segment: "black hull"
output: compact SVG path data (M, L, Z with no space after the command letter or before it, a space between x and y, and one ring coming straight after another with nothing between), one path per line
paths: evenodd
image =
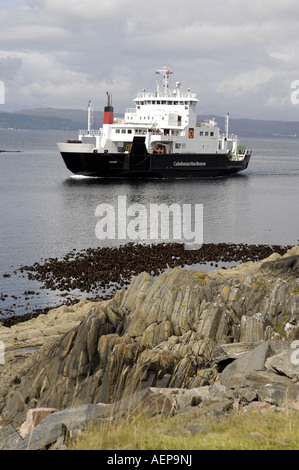
M184 154L162 155L155 154L139 155L133 155L118 153L117 154L61 152L64 161L67 168L74 174L92 177L115 178L190 178L213 177L225 176L235 174L246 169L249 163L250 155L248 152L243 161L234 161L229 159L228 156L219 154Z

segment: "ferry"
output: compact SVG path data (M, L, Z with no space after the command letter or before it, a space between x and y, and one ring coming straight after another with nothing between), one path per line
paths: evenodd
M93 106L89 100L87 112L87 129L79 131L77 140L68 140L57 145L66 166L73 174L91 177L116 178L191 178L228 176L247 169L252 152L239 145L237 136L229 133L229 113L225 118L225 128L223 134L214 119L198 122L196 112L198 100L197 95L189 90L183 92L180 82L176 82L174 87L170 88L170 77L173 73L168 66L154 72L159 76L154 91L140 91L134 100L135 107L127 110L122 118L115 117L111 93L107 92L107 101L104 111L103 125L101 129L93 129Z

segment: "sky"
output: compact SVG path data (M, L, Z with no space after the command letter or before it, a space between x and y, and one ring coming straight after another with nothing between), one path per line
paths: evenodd
M2 101L0 95L0 112L49 107L67 109L85 109L90 99L96 110L102 111L106 103L106 92L112 93L114 110L119 113L125 112L126 108L134 106L132 101L138 91L155 89L157 77L155 71L168 65L173 73L171 87L179 80L184 91L190 88L198 96L197 114L224 115L229 112L231 117L270 120L299 121L299 1L294 0L153 0L149 2L139 0L0 0L0 80L3 84Z

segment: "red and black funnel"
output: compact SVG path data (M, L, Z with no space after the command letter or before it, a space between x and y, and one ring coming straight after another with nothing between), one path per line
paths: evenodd
M104 117L103 124L113 124L113 119L114 119L113 115L112 96L112 95L107 92L107 106L105 106L104 111Z

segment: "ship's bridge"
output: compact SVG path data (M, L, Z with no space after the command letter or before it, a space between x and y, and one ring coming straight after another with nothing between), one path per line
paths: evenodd
M194 94L189 88L187 92L183 92L181 88L181 83L177 81L175 85L175 89L171 92L169 81L169 77L174 73L169 71L169 67L165 67L161 70L157 70L156 74L160 75L161 73L163 78L161 84L160 80L157 80L156 85L156 91L146 91L145 89L141 92L139 92L134 100L137 106L148 105L158 106L165 105L179 106L196 105L198 101L196 94Z
M148 93L140 97L137 96L134 101L136 105L136 108L130 108L126 109L125 118L126 123L149 123L163 127L174 126L185 127L189 122L192 115L192 120L196 119L195 111L195 107L198 101L196 97L186 93L185 97L180 96L180 98L167 96L159 97Z
M134 101L136 108L127 108L125 116L125 122L130 123L146 123L156 127L174 127L183 128L192 122L196 120L195 109L198 102L197 96L189 88L187 92L182 91L180 82L176 82L175 89L171 91L169 84L169 77L172 73L167 66L162 69L155 72L158 74L162 74L163 78L162 83L158 79L156 91L148 91L144 90L138 93Z
M162 106L196 106L198 100L196 94L190 92L184 93L174 90L173 94L167 93L168 94L157 92L145 92L145 91L138 93L136 97L133 101L135 102L136 106L153 106L157 107Z

